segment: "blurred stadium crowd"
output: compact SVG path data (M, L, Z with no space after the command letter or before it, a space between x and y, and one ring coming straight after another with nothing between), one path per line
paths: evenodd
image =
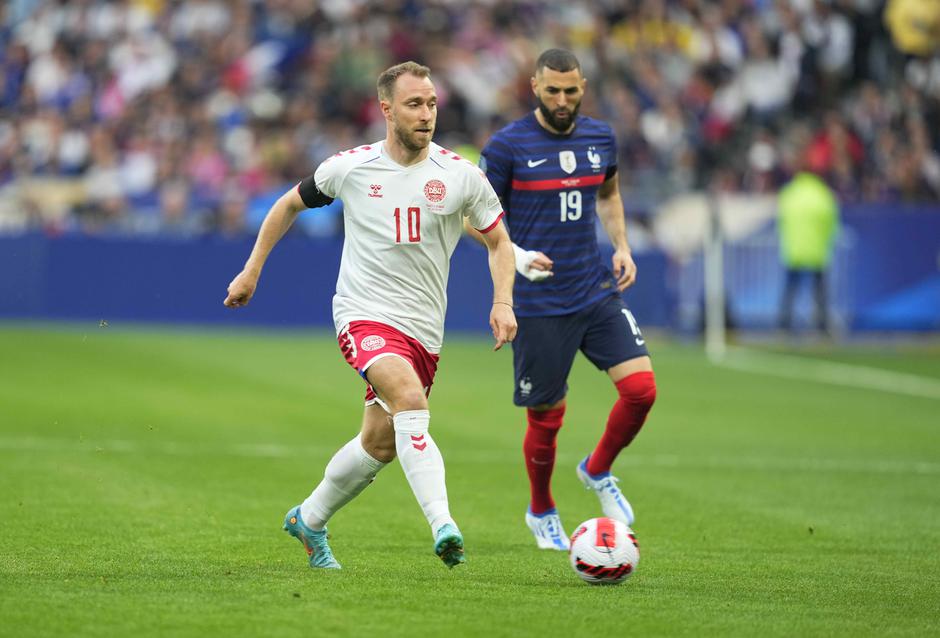
M436 141L472 158L493 131L534 106L528 82L537 53L554 45L573 49L582 60L589 90L582 112L607 119L618 133L623 196L629 214L649 214L672 195L706 187L761 193L773 192L800 166L825 175L843 201L936 201L940 194L940 0L567 0L563 2L426 0L7 0L0 8L0 233L39 227L47 232L207 234L252 234L274 197L333 152L385 136L373 85L380 69L409 58L430 65L441 101ZM341 226L335 212L304 228L311 233L337 233Z

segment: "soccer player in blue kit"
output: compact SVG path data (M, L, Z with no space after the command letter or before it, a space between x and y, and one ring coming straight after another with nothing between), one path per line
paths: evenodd
M526 278L516 278L514 294L518 333L513 345L515 383L514 404L526 407L528 425L523 445L532 498L525 519L540 548L566 551L570 545L552 496L550 483L556 457L556 438L566 412L567 377L579 349L600 370L606 371L618 393L599 443L575 468L580 481L598 495L604 515L631 525L635 515L610 471L614 460L639 432L656 397L656 387L650 357L635 319L622 300L621 293L635 281L636 268L627 239L617 172L617 145L610 125L578 113L586 83L578 60L569 50L549 49L539 56L531 83L538 108L497 132L483 150L480 165L501 199L514 246L518 271ZM603 263L595 234L595 216L599 218L615 249L610 269Z

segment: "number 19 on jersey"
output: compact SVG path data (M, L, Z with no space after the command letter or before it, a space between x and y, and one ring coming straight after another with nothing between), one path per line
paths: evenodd
M580 191L574 190L575 191L560 192L558 193L560 200L560 222L575 221L581 218L582 212L582 196Z

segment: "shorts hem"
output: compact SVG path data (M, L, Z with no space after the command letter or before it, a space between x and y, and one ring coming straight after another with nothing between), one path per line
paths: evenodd
M364 367L358 372L365 378L367 370L376 362L387 357L397 357L406 362L408 365L413 367L411 363L401 354L392 352L385 352L377 355L368 361Z

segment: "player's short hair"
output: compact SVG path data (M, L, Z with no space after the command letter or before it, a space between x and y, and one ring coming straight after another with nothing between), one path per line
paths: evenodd
M581 72L581 66L576 56L570 51L563 49L553 48L545 51L538 57L535 67L535 72L537 76L545 67L560 72L566 72L574 70Z
M380 74L377 81L377 91L379 99L385 101L391 101L395 82L401 76L407 74L413 75L422 78L430 78L430 69L413 61L408 61L393 66L387 69Z

